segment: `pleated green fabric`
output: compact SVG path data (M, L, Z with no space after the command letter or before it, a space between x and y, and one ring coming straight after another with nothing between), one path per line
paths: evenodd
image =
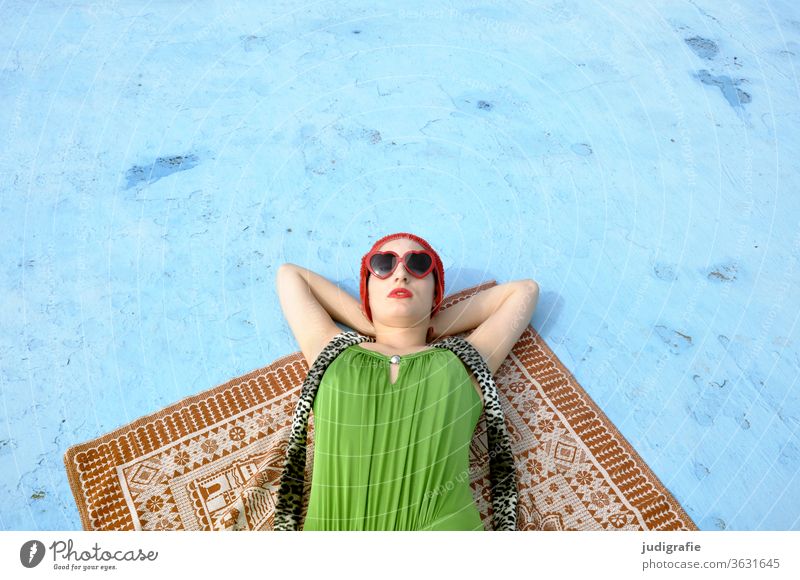
M312 407L314 427L314 462L308 510L302 530L484 530L469 484L469 448L475 428L482 412L481 401L461 360L450 350L433 348L402 356L396 383L390 383L390 357L355 344L343 350L325 371Z

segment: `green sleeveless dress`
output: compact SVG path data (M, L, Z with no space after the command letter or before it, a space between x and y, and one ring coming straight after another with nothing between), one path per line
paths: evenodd
M325 371L313 404L314 452L311 488L303 530L485 530L470 489L469 451L473 433L482 412L482 404L462 360L450 350L431 348L401 357L397 382L390 383L390 357L355 344L344 349Z

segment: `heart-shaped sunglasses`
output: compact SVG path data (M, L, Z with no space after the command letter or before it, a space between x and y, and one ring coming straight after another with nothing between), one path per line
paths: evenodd
M409 250L401 257L396 252L390 251L372 251L367 257L367 267L370 273L381 279L386 279L394 272L398 264L402 262L406 270L414 276L421 279L428 275L434 269L434 262L433 255L426 250Z

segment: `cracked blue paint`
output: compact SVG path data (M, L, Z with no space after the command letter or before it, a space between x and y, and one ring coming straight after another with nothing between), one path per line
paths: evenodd
M145 166L133 166L126 173L127 184L126 189L129 189L143 182L149 184L151 184L167 176L180 171L185 171L194 167L199 163L198 157L192 154L167 157L158 157L152 164Z
M702 58L709 60L711 60L715 58L719 52L719 49L717 45L714 41L697 36L685 39L685 41L696 54Z
M751 102L752 98L750 94L738 88L740 84L747 81L747 79L733 79L726 75L713 75L706 70L700 70L695 75L701 83L719 87L724 97L733 108L740 107Z

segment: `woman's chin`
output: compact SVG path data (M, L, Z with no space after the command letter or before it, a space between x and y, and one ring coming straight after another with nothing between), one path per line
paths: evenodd
M389 305L384 312L384 315L389 318L396 318L401 317L410 326L416 323L424 317L424 313L418 312L417 311L412 304L405 303L401 300L397 300L397 303Z

